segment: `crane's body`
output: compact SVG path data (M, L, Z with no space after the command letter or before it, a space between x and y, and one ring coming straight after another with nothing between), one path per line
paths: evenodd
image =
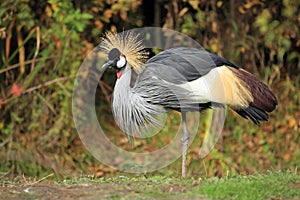
M130 35L128 47L125 42L120 45L114 35L108 35L108 39L105 44L105 49L108 54L109 60L102 68L110 66L117 68L117 79L114 90L112 107L114 116L121 130L127 134L132 136L145 133L154 129L159 129L164 125L162 119L168 109L179 110L182 114L183 138L182 136L183 152L182 176L185 177L185 163L188 140L188 131L186 125L186 120L185 113L191 111L201 111L215 105L227 105L245 118L249 118L255 123L268 120L268 116L267 112L273 111L278 103L274 95L264 83L254 76L225 59L202 49L183 47L178 47L166 50L160 53L143 63L145 54L138 41L130 41L135 39Z

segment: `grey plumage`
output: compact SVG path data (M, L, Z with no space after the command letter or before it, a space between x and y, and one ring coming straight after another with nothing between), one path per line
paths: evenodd
M145 63L143 71L138 76L127 63L126 69L122 73L122 77L117 81L113 96L113 114L121 130L127 134L132 136L136 136L140 134L145 136L154 130L159 130L163 127L166 112L166 108L182 111L200 111L213 106L222 106L221 102L210 101L209 99L201 101L197 98L195 94L191 92L193 88L180 87L184 84L195 80L209 73L212 69L223 66L226 66L233 69L238 69L238 67L225 59L201 49L183 47L179 47L166 50L150 59ZM257 107L247 107L234 108L239 114L245 118L249 117L253 122L257 123L261 120L267 120L268 116L264 110ZM276 101L273 101L272 106L276 105ZM265 85L259 81L260 84Z
M238 67L227 60L212 53L207 52L203 49L183 47L179 47L166 50L158 54L147 61L144 66L144 73L154 72L160 78L166 81L177 84L195 80L206 74L212 70L213 68L226 65L231 67L238 68ZM143 76L143 73L140 75Z
M133 136L143 137L147 137L154 132L161 129L164 126L166 110L161 106L150 103L147 99L146 94L141 92L138 88L130 88L130 82L132 70L131 68L127 68L118 82L116 83L113 95L112 103L113 113L114 117L118 124L121 130L128 135ZM155 98L155 94L153 94L153 101Z
M266 85L254 76L225 59L202 49L182 47L179 47L166 50L148 60L145 64L141 64L146 54L141 46L141 42L134 36L125 34L123 39L119 36L110 35L103 48L112 60L107 61L102 67L105 68L111 66L116 69L118 78L115 85L112 103L113 114L116 121L121 130L130 136L148 137L159 131L165 124L167 109L173 109L182 112L182 123L184 135L182 139L183 149L182 176L185 177L185 163L187 146L189 137L186 125L186 119L185 114L189 111L199 111L216 106L228 105L244 118L250 118L256 125L260 121L267 120L269 115L265 112L270 112L275 109L277 102L276 98ZM126 37L129 37L130 43L128 49L126 45Z

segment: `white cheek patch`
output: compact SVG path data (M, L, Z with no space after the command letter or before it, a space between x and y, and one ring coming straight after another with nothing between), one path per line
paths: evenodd
M121 56L120 55L120 59L117 63L117 67L120 68L124 67L126 63L126 61L125 57Z

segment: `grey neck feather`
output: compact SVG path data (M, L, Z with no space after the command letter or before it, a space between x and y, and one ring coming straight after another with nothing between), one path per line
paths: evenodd
M152 135L157 132L164 126L165 122L166 115L166 111L163 107L149 103L146 99L145 94L141 95L141 94L135 92L134 88L130 87L132 71L131 67L128 64L122 71L122 76L116 82L113 95L112 107L114 117L119 127L122 131L128 135L132 136L147 137Z

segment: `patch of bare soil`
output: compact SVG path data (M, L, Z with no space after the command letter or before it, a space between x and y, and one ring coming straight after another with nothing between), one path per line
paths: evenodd
M89 199L104 198L108 196L119 194L119 195L124 194L132 193L131 189L119 187L117 190L112 190L112 185L107 183L90 183L81 185L73 186L66 186L55 184L40 183L33 186L18 186L8 185L0 187L0 199Z
M72 185L63 185L52 183L39 183L32 186L1 185L0 186L0 199L13 199L11 200L20 199L49 199L53 200L58 199L125 199L139 198L146 199L170 199L172 196L172 199L190 199L192 198L187 197L185 193L188 190L184 187L176 184L172 185L167 185L163 186L147 181L136 181L138 182L126 183L87 183L74 186ZM192 199L204 199L194 197ZM147 190L147 188L151 190Z

